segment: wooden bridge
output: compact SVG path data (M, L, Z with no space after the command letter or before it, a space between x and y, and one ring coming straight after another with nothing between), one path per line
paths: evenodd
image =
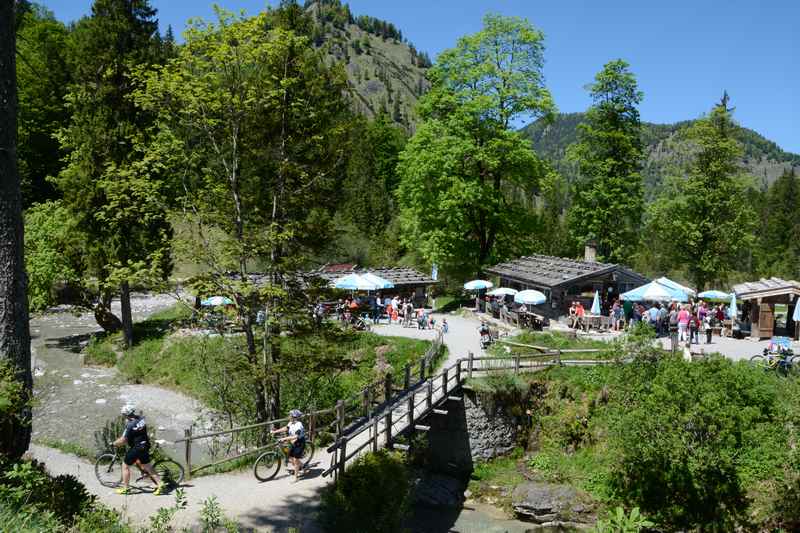
M562 350L504 341L497 341L510 347L522 347L537 352L533 354L514 353L503 357L475 356L471 352L437 374L433 374L433 367L443 345L441 331L429 349L414 368L407 364L400 379L389 373L383 380L371 383L357 394L338 401L334 407L307 412L304 417L310 438L315 439L322 434L333 435L333 442L321 456L322 465L327 465L321 475L335 477L342 473L347 465L361 454L383 448L407 450L408 446L397 441L414 433L430 431L430 426L424 423L430 416L448 416L448 402L460 401L463 385L470 378L511 371L516 374L541 370L553 366L586 366L614 363L610 360L580 359L579 355L596 354L601 350L576 349ZM176 442L184 443L186 470L189 475L252 455L275 444L262 445L264 430L284 425L289 420L284 418L227 430L196 435L190 429L186 430L184 438ZM204 443L208 450L216 449L222 453L212 454L213 461L198 465L192 463L193 448Z

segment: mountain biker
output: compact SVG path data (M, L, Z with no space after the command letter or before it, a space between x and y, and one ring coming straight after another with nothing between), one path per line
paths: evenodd
M118 494L130 494L129 482L130 478L130 467L135 464L150 477L152 481L156 484L155 495L163 494L164 487L162 482L150 463L150 442L144 417L136 415L136 407L132 404L126 404L121 408L121 413L126 419L126 425L122 436L113 442L113 446L120 447L128 444L128 449L126 453L122 467L123 479L123 487L116 490Z
M271 434L283 433L287 433L287 436L279 439L279 442L287 442L291 444L288 454L290 460L294 468L294 483L298 482L302 469L302 457L305 449L306 439L304 426L300 420L303 415L299 410L294 409L289 412L290 418L289 423L284 427L273 430Z

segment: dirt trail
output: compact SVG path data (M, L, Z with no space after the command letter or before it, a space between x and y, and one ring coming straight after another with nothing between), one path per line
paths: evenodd
M179 527L192 527L197 525L203 501L215 495L227 517L237 520L245 530L258 531L285 531L291 527L300 528L304 533L319 531L312 522L319 500L319 491L328 480L320 475L325 466L315 459L310 464L311 471L299 483L293 483L293 479L283 467L277 477L271 481L262 483L257 481L250 470L240 472L200 477L185 481L183 485L188 506L176 515L173 524ZM174 502L174 495L155 496L147 491L125 496L116 494L112 489L102 486L95 477L93 464L69 454L45 447L33 445L30 450L32 456L46 464L48 470L53 474L73 474L103 503L117 509L134 524L146 523L149 517L162 507L171 507Z

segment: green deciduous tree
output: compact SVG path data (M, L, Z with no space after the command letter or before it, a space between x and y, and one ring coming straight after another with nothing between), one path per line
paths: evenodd
M648 254L660 256L661 263L685 270L695 286L700 290L712 283L724 283L732 271L747 270L746 260L755 241L755 211L751 210L748 200L752 180L747 177L740 166L741 145L735 138L736 131L727 102L727 94L722 102L714 107L709 116L697 120L684 134L692 144L694 152L685 177L673 177L662 193L648 209L648 219L643 246Z
M543 78L543 34L524 19L487 15L482 32L460 38L455 48L443 52L430 73L433 87L420 103L419 111L423 122L400 156L401 181L398 191L405 246L418 251L426 261L438 263L445 269L464 275L477 272L485 265L522 251L532 224L531 213L516 199L519 192L531 194L537 180L538 161L529 144L510 128L516 120L550 115L555 109Z
M28 318L27 281L24 264L22 205L19 174L17 167L17 103L15 53L15 2L8 0L0 2L0 125L0 223L0 390L0 432L0 455L17 459L28 449L31 433L31 413L28 400L32 392L30 337Z
M131 98L133 87L131 68L160 62L164 49L158 34L155 12L146 0L96 0L92 7L92 15L79 21L71 36L71 61L74 72L74 82L67 97L71 117L70 124L58 134L62 148L67 151L66 166L54 181L63 195L63 205L75 219L84 241L85 269L80 273L86 286L96 283L98 296L83 303L93 308L99 324L106 330L123 329L125 341L130 345L133 333L130 306L130 284L153 274L164 276L169 272L168 250L171 230L166 218L163 184L158 168L150 164L135 147L150 125L153 117L136 108ZM110 312L110 300L118 291L121 296L122 321Z
M580 177L575 185L570 216L570 225L574 238L581 244L591 239L596 241L599 258L611 262L629 262L638 241L643 204L643 194L641 173L643 154L640 119L637 107L643 96L627 63L622 60L615 60L606 64L593 83L588 86L593 102L586 114L585 122L578 126L578 141L568 149L569 158L578 164Z
M159 132L147 150L176 175L179 192L180 217L186 222L180 253L206 270L195 280L197 290L229 296L236 304L238 319L245 332L247 352L258 391L254 402L259 420L280 415L277 365L280 360L280 332L299 305L304 304L293 273L305 265L310 254L327 244L331 202L337 197L337 178L343 171L346 132L349 116L343 95L347 86L342 70L327 68L307 38L274 23L282 19L269 13L246 19L217 10L218 23L195 22L185 33L186 41L174 59L151 73L142 73L143 87L135 98L144 109L158 114ZM257 347L255 319L258 310L266 311L262 350ZM254 265L265 274L256 280L251 275Z

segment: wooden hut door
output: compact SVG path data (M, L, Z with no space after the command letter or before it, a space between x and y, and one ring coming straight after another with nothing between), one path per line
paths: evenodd
M765 304L761 303L759 307L759 337L763 338L772 337L774 332L774 313L772 304Z

